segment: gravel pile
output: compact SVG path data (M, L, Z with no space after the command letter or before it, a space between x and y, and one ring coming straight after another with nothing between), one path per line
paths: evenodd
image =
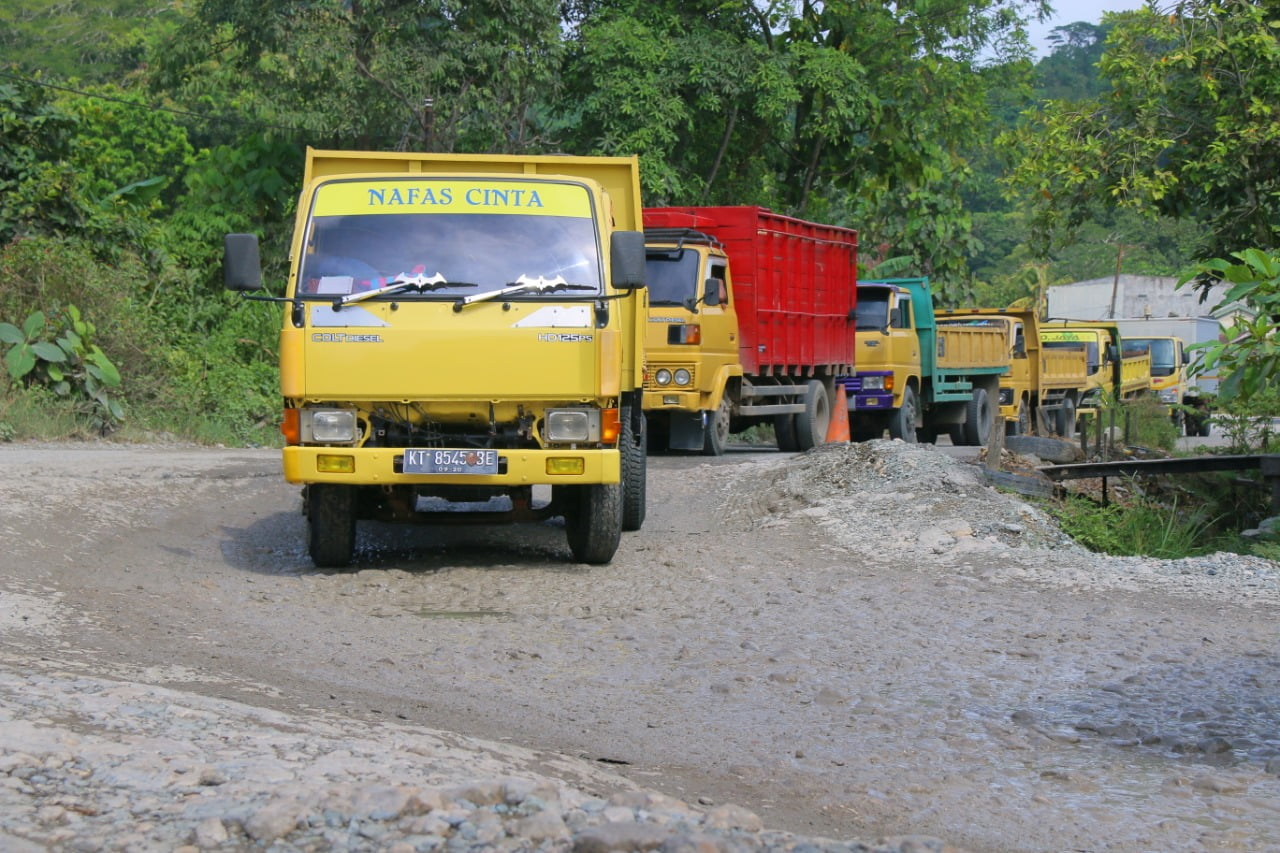
M1048 515L1019 496L988 486L980 466L919 446L889 439L855 444L823 446L801 456L758 462L725 488L735 523L757 528L788 524L792 518L806 516L825 528L836 542L863 561L908 564L927 562L997 582L1029 582L1070 589L1146 591L1247 604L1280 604L1280 563L1259 557L1225 553L1176 560L1098 555L1075 543Z

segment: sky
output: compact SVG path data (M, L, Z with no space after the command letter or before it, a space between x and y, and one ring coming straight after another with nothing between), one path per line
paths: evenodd
M1048 35L1053 28L1080 21L1096 24L1100 23L1103 12L1141 9L1145 4L1142 0L1051 0L1055 13L1053 17L1041 24L1033 22L1029 28L1030 39L1038 57L1044 57L1049 53Z

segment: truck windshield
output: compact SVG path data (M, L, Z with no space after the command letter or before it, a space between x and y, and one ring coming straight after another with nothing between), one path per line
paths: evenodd
M521 278L551 280L559 277L585 295L600 292L603 278L597 232L590 194L581 185L470 179L415 179L387 181L337 181L319 186L310 213L297 283L297 294L329 296L367 292L416 275L435 280L430 290L399 292L384 298L455 298L463 294L506 287ZM568 289L541 298L563 300ZM536 290L512 298L540 298Z
M889 324L889 313L890 291L886 289L858 287L855 313L856 319L856 330L862 330L866 331L887 329Z
M700 256L697 251L685 249L649 253L646 257L646 284L651 305L696 305L700 262Z
M1174 375L1178 367L1175 352L1174 341L1165 339L1130 339L1125 342L1126 351L1130 348L1143 352L1148 352L1152 360L1151 373L1153 377L1162 377Z

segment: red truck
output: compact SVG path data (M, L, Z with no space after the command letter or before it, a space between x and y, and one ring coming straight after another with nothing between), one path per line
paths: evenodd
M847 228L804 221L755 206L711 207L646 208L643 212L649 309L643 400L651 447L722 454L730 434L760 423L772 424L780 450L806 450L825 441L837 378L853 373L857 288L857 232Z

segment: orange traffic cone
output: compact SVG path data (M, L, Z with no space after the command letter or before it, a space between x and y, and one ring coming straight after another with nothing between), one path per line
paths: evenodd
M826 437L825 443L848 443L850 439L850 429L848 415L847 398L845 388L841 382L837 381L835 401Z

